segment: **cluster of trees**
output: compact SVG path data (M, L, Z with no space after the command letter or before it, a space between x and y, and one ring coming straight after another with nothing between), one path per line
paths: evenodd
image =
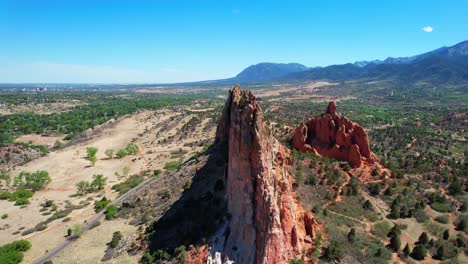
M26 172L21 172L18 176L14 178L13 183L14 186L17 186L21 188L30 189L35 192L36 191L43 189L51 180L47 171L37 171L32 173Z
M129 155L135 155L138 153L139 149L138 145L137 145L133 143L128 143L125 148L120 149L116 151L113 149L106 149L105 151L105 155L109 158L107 159L111 159L114 157L114 153L117 158L119 158L119 159Z
M48 114L20 113L21 114L0 115L0 144L3 142L10 142L13 136L20 134L36 134L51 133L68 134L73 135L88 129L104 123L110 119L124 115L133 113L140 109L157 109L168 106L178 104L190 104L195 99L206 97L206 95L196 94L181 96L167 94L163 95L143 95L133 94L129 95L124 98L119 94L105 94L99 93L89 94L84 93L72 96L78 96L85 104L75 107L71 111ZM13 104L19 103L22 104L33 103L27 98L12 97L7 99ZM55 97L54 100L65 98L69 99L70 95L66 93L58 94L47 93L44 97ZM0 100L6 99L2 97Z
M24 255L23 253L31 248L31 244L29 241L23 240L18 240L2 246L0 246L0 263L10 264L14 264L19 263L23 260Z
M95 175L93 176L93 180L91 182L85 181L81 181L76 184L78 194L83 195L87 193L102 190L106 184L107 178L100 174L99 175Z
M43 189L50 183L51 179L47 171L37 171L32 173L28 172L22 172L17 176L13 178L13 186L15 186L16 190L12 192L4 192L0 193L0 199L5 200L15 201L15 205L23 205L28 203L30 199L36 191ZM5 180L8 186L10 183L10 178L6 173L1 174L1 179Z

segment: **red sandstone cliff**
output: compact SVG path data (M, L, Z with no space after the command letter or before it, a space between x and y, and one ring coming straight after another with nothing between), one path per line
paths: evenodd
M273 137L264 123L262 111L255 98L249 91L242 91L238 85L231 89L217 131L216 142L227 145L226 192L228 204L229 218L227 222L210 241L210 256L206 263L228 263L232 261L236 263L288 263L292 259L308 255L313 251L316 237L322 231L322 227L310 212L305 211L298 201L292 188L292 177L288 169L292 162L290 152Z
M370 149L367 134L361 126L351 121L346 116L341 116L336 113L336 102L330 102L325 113L319 118L311 118L306 123L302 123L296 129L292 139L292 143L293 147L303 152L310 152L317 155L321 155L343 161L348 161L354 167L359 167L364 163L369 164L373 164L377 159Z

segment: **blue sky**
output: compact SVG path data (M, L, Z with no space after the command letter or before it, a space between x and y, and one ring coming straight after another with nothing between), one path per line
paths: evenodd
M202 0L190 1L167 0L163 1L49 0L0 0L0 83L11 82L68 82L117 83L180 82L224 78L233 76L249 65L261 62L296 62L311 66L318 66L417 54L443 46L449 46L468 39L468 1L356 1L252 1L206 1Z

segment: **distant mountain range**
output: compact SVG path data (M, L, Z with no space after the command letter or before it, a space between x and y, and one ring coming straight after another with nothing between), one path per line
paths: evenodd
M362 61L355 62L354 65L362 67L366 66L370 64L407 64L425 59L431 57L435 56L449 58L455 57L464 56L468 55L468 41L464 41L462 42L450 47L444 47L425 53L418 55L407 57L400 57L396 58L390 57L384 60Z
M308 68L302 64L294 63L260 63L258 64L249 66L241 72L235 77L233 79L239 82L262 82L280 78L285 76L291 73L302 72L307 70Z
M283 64L279 63L261 63L250 66L245 69L235 77L227 79L215 81L216 82L260 83L271 82L313 80L320 80L341 81L357 79L392 79L404 82L427 82L435 84L443 84L441 83L453 84L468 83L468 42L467 40L450 47L444 47L422 54L409 57L389 58L384 60L362 61L339 65L333 65L325 67L320 67L308 68L302 64L294 63Z

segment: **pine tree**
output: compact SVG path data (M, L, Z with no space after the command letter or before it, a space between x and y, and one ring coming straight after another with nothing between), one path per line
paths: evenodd
M401 235L401 231L400 226L399 224L395 224L392 229L391 229L387 235L387 237L391 237L395 235Z
M411 254L412 257L417 260L423 260L427 254L427 249L421 244L417 244L419 245L416 245Z
M403 253L405 257L408 257L411 251L408 243L407 243L403 250Z
M395 251L393 252L398 252L401 246L401 241L399 235L396 235L396 234L392 236L390 240L390 247Z
M445 248L443 244L441 244L437 250L437 254L436 257L441 260L444 260L446 255L446 251Z
M426 232L423 232L420 236L418 240L418 244L425 245L429 242L429 238Z
M443 238L444 240L448 240L449 236L449 230L447 230L449 229L445 230L443 234Z
M355 230L356 229L352 228L351 229L347 236L349 242L353 243L355 242L356 232L355 234Z

